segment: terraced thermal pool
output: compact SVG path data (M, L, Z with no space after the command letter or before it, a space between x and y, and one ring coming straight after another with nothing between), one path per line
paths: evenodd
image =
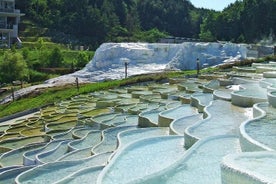
M264 78L256 79L256 74L246 69L243 74L222 72L207 79L181 77L170 79L169 83L159 84L148 84L124 87L77 96L67 100L58 102L54 105L43 108L39 111L27 117L12 121L0 123L0 183L49 183L98 183L152 183L182 183L186 184L203 183L249 183L254 180L260 183L275 183L275 167L268 163L275 164L276 136L275 126L276 112L273 88L274 82L273 78ZM272 96L268 101L267 97L268 90ZM252 167L257 168L251 172Z

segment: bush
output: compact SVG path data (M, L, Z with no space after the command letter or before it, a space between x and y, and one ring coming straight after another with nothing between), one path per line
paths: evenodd
M157 29L156 28L143 32L138 32L133 36L136 40L140 41L138 40L143 40L147 42L153 43L158 41L160 39L168 36L168 34L163 32L161 32Z
M44 81L48 79L49 79L49 78L48 74L42 73L34 70L30 70L29 73L29 81L33 83L34 82L39 82Z
M67 74L72 73L72 68L40 68L39 71L43 73L52 74L64 75Z

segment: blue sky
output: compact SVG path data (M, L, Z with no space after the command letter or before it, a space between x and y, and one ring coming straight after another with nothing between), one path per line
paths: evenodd
M215 10L220 11L221 11L231 3L235 2L237 0L190 0L191 3L196 7L201 8L201 7Z

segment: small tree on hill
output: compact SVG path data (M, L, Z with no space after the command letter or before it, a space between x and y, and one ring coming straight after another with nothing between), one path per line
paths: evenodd
M64 59L60 49L57 47L53 49L49 56L48 61L49 62L48 65L50 67L60 67L62 64Z
M89 55L88 54L84 52L80 52L77 57L76 66L78 68L83 68L89 61Z
M28 71L28 67L22 55L23 54L21 54L17 52L6 52L4 55L3 60L4 61L0 62L0 69L1 67L0 74L1 77L0 78L4 81L2 82L12 83L12 81L18 80L22 81L28 79L29 74Z

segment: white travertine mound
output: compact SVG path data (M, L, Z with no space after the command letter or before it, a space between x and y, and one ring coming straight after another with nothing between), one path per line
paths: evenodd
M206 43L186 42L181 44L142 43L104 43L97 49L93 59L88 63L84 69L73 74L64 76L54 79L48 81L48 83L55 83L59 81L66 81L66 78L75 77L83 78L84 81L98 81L123 78L125 75L125 62L128 62L128 76L133 75L156 72L166 70L185 70L196 69L196 59L199 58L201 66L212 66L220 64L224 62L232 62L238 60L245 59L247 56L247 50L246 45L242 44L224 43Z

